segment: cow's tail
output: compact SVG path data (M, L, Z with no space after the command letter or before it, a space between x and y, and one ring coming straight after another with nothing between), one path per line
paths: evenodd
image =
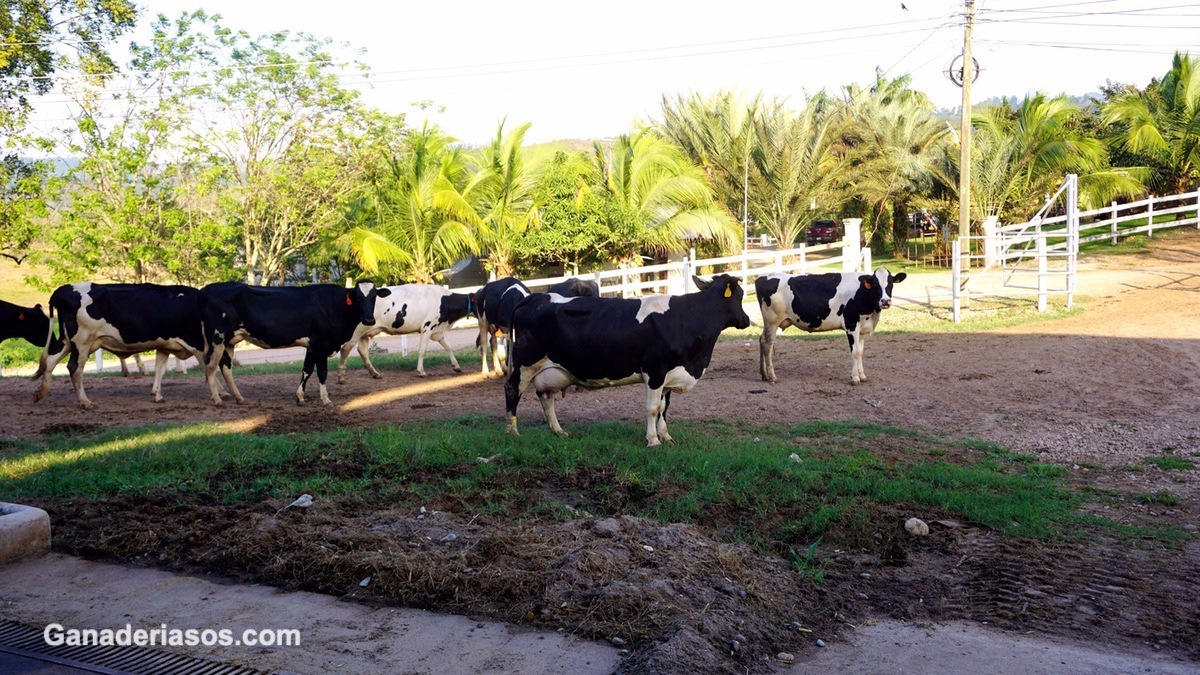
M46 342L39 360L38 370L31 376L30 380L38 380L43 376L46 370L51 348L55 341L54 330L55 304L52 297L48 305L48 334ZM65 332L60 328L60 332L65 339Z

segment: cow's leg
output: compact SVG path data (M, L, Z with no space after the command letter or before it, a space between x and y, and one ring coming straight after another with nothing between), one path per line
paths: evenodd
M543 408L544 413L550 428L555 434L565 437L570 435L562 428L557 419L554 403L556 392L538 392L538 396Z
M232 367L238 364L237 360L231 357L232 349L231 345L221 357L219 364L223 377L227 391L233 396L238 404L245 404L246 400L240 393L233 381L232 372Z
M76 344L72 343L70 349L70 357L68 363L68 369L73 386L77 394L80 405L85 409L92 409L93 405L86 395L83 385L83 363L91 354L90 350L86 355L81 357L82 352Z
M46 359L45 368L41 376L41 384L35 393L34 402L39 401L49 393L53 371L63 358L70 353L71 343L66 340L66 336L64 336L61 348L58 352L50 354Z
M760 347L760 375L762 380L774 383L778 382L773 365L773 352L776 338L777 328L764 320L763 332L759 339Z
M860 331L855 358L855 362L860 382L866 382L867 380L863 363L863 355L865 348L865 343L866 339L869 334L864 331Z
M512 332L510 328L509 332L497 336L494 343L493 356L495 360L495 370L507 374L510 372L512 367L509 362L509 358L512 347ZM501 355L501 344L503 344L503 355Z
M646 387L647 439L648 447L656 447L662 443L658 433L659 418L662 410L663 394L664 390L661 381L656 388L652 386L651 382L647 380Z
M528 369L523 369L519 366L514 366L505 384L505 389L507 424L506 433L518 436L516 412L521 396L532 381L532 377L522 377L528 374Z
M382 379L381 373L374 367L369 355L370 337L365 336L358 342L358 351L363 361L366 368L373 379Z
M328 372L328 353L326 352L325 358L317 357L315 359L319 384L320 399L323 405L327 406L331 405L331 401L328 395L326 383Z
M456 355L447 342L445 336L443 335L436 340L444 349L449 356L453 371L456 373L461 373L462 369L456 358Z
M117 355L119 361L121 372L123 377L131 377L131 372L128 366L127 361L128 357Z
M862 349L862 342L860 332L857 327L853 330L847 330L847 336L851 352L851 385L857 385L866 380L860 376Z
M133 359L134 357L135 364L140 375L146 375L146 369L140 354L134 354Z
M670 444L674 443L673 439L669 434L667 430L666 417L670 402L671 391L666 390L663 395L661 410L657 422L657 430L660 441Z
M311 375L316 364L316 358L313 349L310 347L306 349L301 379L296 394L296 401L298 405L305 403L305 389L307 381Z
M482 374L485 378L489 377L488 359L489 345L494 353L494 336L493 336L486 318L480 316L479 323L479 328L478 345L481 352L481 370Z
M423 366L423 359L429 343L431 331L427 328L425 328L421 331L419 341L418 354L417 375L420 377L426 377L427 375Z
M204 367L206 382L210 391L210 396L216 406L222 405L222 402L216 379L216 373L220 366L220 361L225 352L225 346L223 342L215 340L216 336L206 336L207 343L202 362Z
M154 402L162 402L161 387L163 376L166 370L168 360L170 356L168 352L158 350L155 354L155 376L152 388L152 394Z

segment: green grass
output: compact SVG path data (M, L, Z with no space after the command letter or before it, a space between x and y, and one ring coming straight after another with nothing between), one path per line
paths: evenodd
M1155 493L1137 493L1132 496L1135 501L1145 504L1155 504L1167 506L1178 506L1183 502L1179 496L1167 491L1159 491Z
M22 339L14 338L0 343L0 367L8 369L23 365L27 363L34 363L38 361L42 352L42 348L31 344Z
M1164 455L1165 456L1152 456L1144 458L1146 462L1164 470L1186 470L1195 468L1195 461L1180 457Z
M323 499L339 496L390 505L429 503L520 518L530 516L566 517L567 513L632 514L669 522L701 523L735 539L769 541L779 555L833 532L842 543L913 515L958 518L1013 535L1052 540L1078 524L1079 498L1068 487L1063 470L978 444L951 442L925 434L871 424L819 423L766 426L727 421L677 422L671 426L677 445L646 450L640 424L604 423L571 427L572 438L560 439L538 424L518 438L503 435L501 422L486 416L424 421L370 430L340 430L308 435L252 435L214 424L109 430L94 436L11 441L0 452L0 492L9 499L98 498L155 491L200 496L230 503L292 498L306 492ZM476 462L477 456L501 455L491 463ZM876 454L879 444L904 451ZM804 460L798 464L787 459L795 451Z

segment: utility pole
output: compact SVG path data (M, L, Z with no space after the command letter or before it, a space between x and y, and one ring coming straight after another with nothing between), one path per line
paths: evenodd
M961 258L954 263L959 265L961 282L965 286L970 266L970 248L969 244L970 226L970 181L971 159L971 84L976 75L972 53L973 47L973 33L975 14L975 0L965 0L965 23L961 82L962 94L960 133L960 170L959 193L960 198L959 231ZM969 301L964 296L963 301L964 305Z
M743 205L743 217L742 221L743 227L743 243L742 250L744 253L747 249L746 243L748 236L748 161L749 147L748 143L745 150L744 173L744 179L743 184L744 188Z

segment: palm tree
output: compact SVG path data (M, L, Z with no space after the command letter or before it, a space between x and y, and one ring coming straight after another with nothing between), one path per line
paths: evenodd
M488 266L499 276L514 275L517 261L514 243L535 221L537 212L533 207L533 197L540 171L537 165L529 163L522 148L530 123L525 123L505 135L502 121L492 142L482 150L478 158L478 171L464 190L464 195L474 203L481 222L481 244L488 248Z
M1187 191L1195 186L1200 175L1200 58L1178 53L1174 55L1171 69L1159 83L1153 83L1143 91L1127 91L1111 100L1103 109L1105 124L1119 127L1118 141L1131 153L1148 155L1160 165L1152 169L1151 181L1157 188L1175 193Z
M855 166L851 179L857 195L875 211L873 232L864 232L877 243L882 243L883 232L877 225L884 222L887 209L891 208L892 242L895 251L904 252L908 233L908 213L914 201L932 189L937 151L947 135L947 127L932 116L933 107L924 94L910 89L908 76L886 81L878 72L875 84L867 90L853 85L847 88L845 112L848 124L849 155Z
M676 144L691 161L703 168L719 199L729 211L746 217L744 202L748 190L749 156L756 138L754 132L754 118L764 104L761 93L746 101L739 93L720 91L708 97L693 94L686 98L680 95L673 102L664 96L662 102L663 120L655 126L659 133Z
M740 228L727 211L715 200L713 191L701 169L691 162L672 144L648 128L630 134L622 134L608 150L599 142L594 143L592 159L599 172L602 188L617 205L642 225L639 240L631 242L624 254L630 258L643 248L674 252L686 250L689 239L706 239L718 241L723 247L733 247L740 237Z
M1076 119L1080 111L1063 96L1051 98L1039 93L1026 97L1015 111L1008 103L980 111L972 118L976 128L972 151L972 219L982 220L991 212L1004 220L1026 218L1038 209L1046 194L1055 192L1067 173L1080 175L1080 199L1085 208L1101 204L1117 195L1133 195L1144 189L1133 171L1107 167L1107 152L1102 142L1077 131ZM947 147L934 169L941 189L957 198L958 151Z
M454 139L427 125L418 132L413 132L404 140L402 156L389 158L388 168L360 204L357 220L362 224L351 229L351 247L360 266L372 274L379 274L382 268L400 273L402 278L412 282L429 283L445 273L454 262L480 249L476 232L480 225L479 216L462 194L469 184L466 154L459 148L453 147Z
M804 110L794 116L778 102L760 109L753 122L754 138L751 159L749 202L750 217L758 222L784 247L791 247L799 235L806 229L813 214L814 204L825 210L836 210L844 200L842 183L847 161L839 152L838 118L825 95L819 95L809 100Z

